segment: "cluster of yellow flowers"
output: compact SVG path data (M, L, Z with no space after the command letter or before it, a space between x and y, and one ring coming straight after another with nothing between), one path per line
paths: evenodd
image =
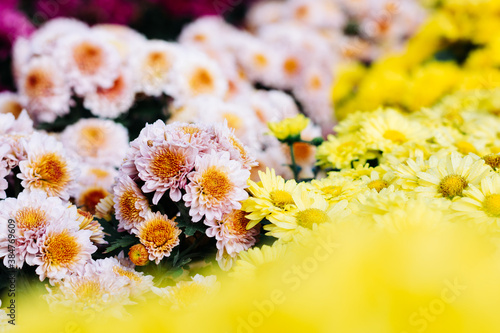
M498 68L500 62L500 2L493 0L447 0L439 1L440 5L412 39L401 53L389 55L369 65L358 62L353 62L343 66L337 73L337 78L332 91L332 97L335 104L337 118L342 119L349 113L357 111L372 111L381 106L390 106L409 112L434 105L445 95L458 91L465 91L494 88L500 85L500 72Z

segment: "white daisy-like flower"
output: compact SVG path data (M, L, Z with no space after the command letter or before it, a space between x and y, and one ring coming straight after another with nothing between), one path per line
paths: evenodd
M24 108L19 95L15 93L9 92L0 92L0 114L12 114L17 119L23 110Z
M144 221L147 214L150 210L148 201L137 185L128 175L121 173L120 172L116 180L116 184L113 190L114 194L114 208L116 213L116 217L119 222L118 227L119 230L127 230L131 232L137 229L138 225Z
M61 135L61 140L68 152L79 158L84 162L96 165L116 167L120 165L126 154L129 140L127 130L123 125L108 120L92 118L81 119L73 125L67 126Z
M205 216L207 220L222 219L223 214L228 213L235 209L241 209L241 205L240 201L244 200L249 196L245 190L250 173L249 171L244 169L241 163L231 159L228 152L219 152L214 151L201 157L197 155L195 165L195 170L188 175L190 182L186 187L186 194L182 197L187 207L191 207L189 213L192 218L193 222L198 222Z
M139 238L140 242L144 245L149 254L149 260L153 261L157 264L165 257L169 257L173 248L177 246L180 242L179 237L181 230L177 227L177 223L170 219L165 215L163 215L159 212L155 213L149 212L146 216L145 220L140 224L135 232Z
M62 222L77 227L77 217L76 208L69 207L56 197L47 197L46 192L34 190L30 192L24 191L19 194L18 198L8 198L0 202L0 223L1 227L0 236L0 258L4 257L4 263L7 267L9 241L8 230L9 220L15 220L15 230L16 242L15 246L16 256L16 267L21 268L25 262L29 265L34 265L34 259L40 252L37 242L45 233L50 224Z
M48 303L52 311L69 310L74 313L88 313L89 310L97 313L105 311L107 313L119 318L125 314L124 305L130 305L134 304L129 297L131 288L127 288L128 280L124 278L117 277L113 272L96 272L91 266L96 265L92 262L88 262L84 267L80 274L69 274L65 276L63 280L59 282L56 288L48 288L48 294L44 296Z
M469 185L478 185L484 177L493 172L490 166L485 164L484 160L475 155L471 154L464 156L457 152L453 152L438 162L436 166L425 171L417 173L418 181L418 186L415 190L420 194L425 196L440 197L444 197L450 199L463 196L463 191L469 189Z
M188 306L192 305L201 300L212 295L215 295L220 288L220 284L215 275L207 276L203 276L198 274L192 277L192 281L181 281L176 284L178 285L161 288L153 287L152 291L162 298L163 303L170 305L172 309L182 309Z
M232 212L225 214L221 220L212 220L206 221L206 225L210 227L206 231L207 236L214 237L217 241L216 245L218 250L216 259L223 270L229 270L231 267L233 262L239 253L248 249L255 244L260 233L260 225L258 224L247 231L247 226L249 221L246 217L247 212L240 210L233 210Z
M87 32L83 33L74 33L66 36L60 39L54 52L54 56L60 63L71 86L77 94L82 96L95 91L99 88L108 89L112 87L119 75L120 57L116 49L106 41L105 37L96 31Z
M27 140L25 149L27 155L27 159L19 162L20 174L17 175L22 181L21 185L26 189L31 190L40 189L46 192L50 196L57 196L64 200L68 200L76 184L78 170L75 161L68 157L61 143L54 138L45 134L35 133Z
M279 72L279 68L281 60L280 54L273 46L262 41L252 36L245 36L244 41L241 42L241 48L237 50L236 55L238 63L242 66L246 75L251 81L260 83L271 86L275 85Z
M67 221L59 221L59 223L51 223L37 243L39 249L40 255L34 258L33 263L38 266L36 270L41 282L48 277L51 285L53 285L70 274L83 272L85 264L91 259L91 255L98 249L93 245L90 239L92 235L92 231L88 230L81 230L65 223Z
M174 98L181 99L187 99L204 95L210 95L221 98L225 96L228 90L228 83L219 66L207 56L202 53L191 51L179 60L175 65L174 69L172 87L169 92Z
M141 189L146 193L155 192L153 199L153 204L157 204L165 192L169 189L169 195L172 200L176 202L181 199L181 190L186 186L187 180L186 176L194 168L195 159L198 154L197 149L185 143L179 142L180 143L165 141L156 145L154 142L148 142L140 147L140 154L135 163L141 180L145 182Z
M137 90L151 96L159 96L163 93L170 93L169 87L173 79L173 69L175 64L181 60L182 49L178 44L157 40L151 40L142 44L138 52L131 59L131 67L137 79Z
M95 91L90 92L84 96L84 106L97 116L107 118L116 118L120 115L128 111L132 106L135 100L136 88L135 80L131 71L125 68L120 70L120 73L111 86L107 88L98 87Z
M125 278L127 281L126 288L129 289L130 296L134 298L141 298L146 293L150 291L153 286L153 276L144 274L143 272L138 272L132 267L128 267L124 265L116 258L110 258L100 259L88 264L87 268L91 267L94 272L98 274L105 274L109 276L114 274L117 279Z
M71 102L71 94L70 87L66 81L66 78L60 66L51 58L42 55L42 57L32 58L23 68L18 85L21 101L35 121L50 122L54 121L57 117L68 113Z

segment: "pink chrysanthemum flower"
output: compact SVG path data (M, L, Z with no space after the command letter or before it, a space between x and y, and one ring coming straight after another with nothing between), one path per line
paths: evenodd
M139 238L141 243L144 245L149 254L149 259L157 264L165 257L169 257L173 248L179 244L179 235L181 234L181 230L177 227L177 223L158 212L156 213L148 213L145 221L140 224L137 231L135 232Z
M114 208L116 213L116 217L119 222L118 227L119 230L127 230L131 232L137 229L138 225L144 221L147 214L150 210L148 200L140 190L135 182L129 177L126 174L120 173L116 180L116 184L114 188Z
M60 39L54 52L54 57L59 60L63 68L71 86L78 95L84 95L96 91L99 87L106 89L111 88L119 75L120 56L116 49L106 41L106 39L97 31L88 32L82 33L76 33L68 35Z
M26 189L30 190L39 189L43 190L50 196L58 196L64 200L68 200L74 189L76 183L77 173L78 170L74 161L67 157L61 143L54 138L45 134L34 133L26 143L27 160L19 162L20 172L17 177L22 179L22 186Z
M231 268L233 262L236 258L237 254L250 248L256 243L258 235L260 234L260 226L259 224L248 230L247 229L247 225L249 221L246 217L247 212L240 210L233 210L232 212L225 214L221 220L215 220L207 221L206 223L209 227L206 231L207 236L216 238L218 251L216 258L221 268L227 270Z
M52 58L45 56L33 58L23 66L21 76L18 83L19 91L21 100L35 121L50 122L54 121L57 117L68 113L71 100L70 88L60 68Z
M170 198L177 203L181 198L181 191L186 185L187 180L186 175L193 169L196 156L198 155L198 150L184 143L178 143L166 141L159 144L152 142L148 142L140 147L140 154L135 163L139 172L139 176L145 183L141 189L146 193L155 192L153 199L153 204L157 204L165 192L169 189Z
M247 180L250 176L250 172L244 168L240 162L231 159L228 152L219 152L213 151L209 154L196 157L195 170L188 175L190 182L186 187L186 194L182 197L187 207L191 207L189 213L192 218L193 222L198 222L205 216L207 220L222 219L223 214L231 212L234 209L240 209L241 205L240 201L244 200L249 196L245 190L247 186Z
M8 223L10 218L15 221L16 242L15 246L16 254L16 266L21 269L25 261L29 265L34 265L34 259L39 253L39 248L37 242L45 233L50 224L62 222L69 224L77 225L76 219L77 219L76 209L71 209L58 198L54 197L47 197L46 193L42 191L34 191L30 192L24 191L19 194L18 198L8 198L4 201L0 201L0 258L4 256L4 263L7 267L9 238L8 237Z
M57 223L52 223L47 229L37 243L39 247L40 255L36 257L33 262L38 266L36 270L41 282L48 277L52 285L72 273L77 273L82 271L87 261L91 260L91 255L96 251L97 247L93 245L90 239L92 235L92 231L88 230L80 230L71 226L66 225L65 221Z
M215 146L211 139L212 139L211 134L212 135L210 127L206 125L202 124L191 124L178 122L174 122L167 125L166 139L169 141L182 142L187 144L197 149L199 154L208 153L210 150L215 148Z
M108 120L92 118L81 119L76 123L67 127L61 135L61 140L65 148L75 156L78 156L83 162L103 166L118 166L125 157L129 142L127 130L123 125Z
M135 83L132 74L126 69L122 69L119 75L110 87L106 88L98 87L96 91L91 92L85 95L84 102L84 106L92 112L96 116L108 118L116 118L130 109L134 102L136 90Z

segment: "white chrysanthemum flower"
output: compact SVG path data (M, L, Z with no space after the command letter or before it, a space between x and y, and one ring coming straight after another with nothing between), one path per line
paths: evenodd
M283 19L285 12L286 3L282 2L272 1L267 1L263 2L258 2L251 6L248 13L246 17L247 22L250 27L254 29L281 21Z
M82 313L86 314L89 310L97 312L105 312L119 318L124 316L125 311L123 306L134 304L129 298L129 288L126 287L128 282L126 278L119 278L112 272L95 272L90 267L94 263L90 262L85 265L82 274L68 274L63 280L59 282L57 288L48 288L48 294L44 296L48 303L52 311L69 310L78 314Z
M293 20L305 25L320 28L324 28L340 30L347 24L347 17L343 12L338 4L335 2L327 0L317 0L313 2L306 0L293 0L288 2L284 7L283 20Z
M270 86L277 84L276 80L279 74L279 67L282 60L279 53L272 45L264 43L264 42L254 37L245 36L244 42L241 42L241 48L237 50L236 56L238 62L243 68L246 75L251 81L261 83Z
M165 140L169 141L185 143L197 149L199 155L209 152L216 147L212 139L212 131L210 126L205 124L194 124L183 122L174 122L168 124L166 127Z
M120 73L113 83L111 87L107 88L98 87L96 91L90 92L84 96L84 106L97 116L107 118L116 118L120 115L128 111L132 106L135 100L136 88L136 83L131 71L126 68L120 70Z
M463 191L469 189L469 185L478 185L484 177L493 172L490 166L485 164L484 160L473 154L463 156L457 152L453 152L441 160L435 167L415 174L418 178L418 186L415 190L420 194L427 196L438 197L444 197L450 199L463 196Z
M217 63L212 60L207 56L202 53L192 51L188 53L176 63L174 69L172 86L168 93L177 99L187 99L204 95L209 95L221 98L225 96L228 90L228 83Z
M196 47L200 49L205 49L209 46L223 47L227 44L227 40L234 36L235 29L220 17L216 16L205 16L197 19L184 27L178 39L179 43ZM221 34L226 35L227 39L220 38Z
M179 142L180 143L166 141L158 144L149 142L140 147L140 154L135 163L141 180L145 182L141 189L146 193L155 192L153 199L153 204L157 204L165 192L169 189L169 195L172 200L176 202L181 199L181 190L186 186L187 180L186 176L194 168L195 159L198 154L197 149L185 143Z
M59 40L65 36L78 33L86 33L89 31L89 27L84 23L75 19L69 18L55 18L48 21L44 24L31 35L31 40L30 40L33 53L40 55L52 55Z
M163 93L169 94L170 90L170 86L173 79L173 67L177 62L182 61L181 55L183 51L181 47L177 44L158 40L152 40L144 43L138 51L131 59L131 67L137 79L137 90L151 96L159 96Z
M131 297L140 298L146 293L150 292L153 285L153 276L144 274L143 272L139 272L130 267L124 266L118 259L113 257L114 258L108 258L97 260L87 265L87 268L92 267L92 271L98 274L104 274L110 276L114 274L117 279L125 278L127 281L126 287L129 291Z
M99 165L85 164L80 166L81 174L78 180L78 184L82 186L93 186L98 185L110 191L115 182L115 178L117 177L118 173L114 167L107 167Z
M77 226L77 217L76 208L70 208L57 197L47 197L46 192L34 190L30 192L24 191L19 194L18 198L8 198L0 202L0 258L4 257L4 263L7 268L9 243L8 230L9 219L15 220L15 230L16 242L15 246L16 264L16 268L21 268L25 262L29 265L34 265L34 258L41 253L37 242L45 233L50 224L60 223Z
M217 152L214 151L201 157L197 155L195 165L195 170L188 175L190 182L186 187L186 194L182 197L187 207L191 207L189 213L192 218L193 222L198 222L205 216L207 220L222 219L223 214L228 213L235 209L241 209L241 205L240 201L244 200L249 196L245 190L250 173L249 171L244 169L241 163L231 159L228 152Z
M119 75L120 57L115 48L107 42L105 38L97 31L81 33L75 33L60 39L54 53L54 58L59 60L71 86L77 94L82 96L95 91L99 88L107 89L112 87Z
M83 162L103 166L119 166L126 154L129 140L127 130L123 125L114 122L110 120L91 118L86 119L81 119L73 125L67 126L61 135L61 139L67 151L80 158Z
M192 277L192 281L179 281L176 286L162 288L152 287L153 292L162 298L162 301L171 306L172 309L181 309L194 304L198 301L202 300L206 297L216 294L220 287L220 283L217 281L217 277L214 275L204 277L198 274Z
M35 121L50 122L54 121L57 117L68 113L71 102L71 92L65 76L60 66L51 58L45 56L34 58L24 65L19 81L18 86L22 104L25 105L31 116Z
M80 230L66 223L63 221L58 223L53 223L49 225L44 233L37 243L40 253L33 261L34 265L38 265L36 272L42 282L47 277L52 285L71 274L72 273L82 273L87 261L91 260L91 256L98 248L91 243L92 230Z
M138 225L144 221L147 214L150 210L148 201L137 185L128 175L119 172L114 189L114 208L116 213L116 217L119 222L118 227L119 230L127 230L132 232L137 229Z
M45 134L35 133L27 140L25 150L26 148L27 159L19 162L20 172L17 177L23 180L21 184L27 190L41 189L46 192L49 196L58 196L64 200L68 200L76 184L78 168L77 170L76 162L68 157L61 143L54 138Z
M11 92L0 92L0 114L11 114L17 119L23 110L24 108L21 99L19 95Z
M240 252L248 249L255 244L260 233L260 225L258 224L247 231L247 226L249 221L246 217L247 212L240 210L233 210L232 212L225 214L221 220L210 220L205 223L209 228L206 231L207 236L214 237L217 241L216 245L218 250L216 259L223 270L229 270Z
M14 80L18 88L20 85L20 81L24 68L29 61L33 55L32 43L30 39L20 36L15 39L12 49L12 72Z
M140 224L135 232L139 238L140 242L144 245L149 254L149 260L153 261L157 264L165 257L169 257L173 248L180 244L179 236L182 231L177 227L177 223L158 212L154 213L149 212L146 216L145 220Z

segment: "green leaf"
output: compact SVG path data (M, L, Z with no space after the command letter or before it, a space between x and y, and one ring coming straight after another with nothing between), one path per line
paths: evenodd
M121 238L111 243L104 253L109 253L117 249L122 248L126 248L131 245L137 242L137 238L135 236L127 234L128 235L125 235Z

